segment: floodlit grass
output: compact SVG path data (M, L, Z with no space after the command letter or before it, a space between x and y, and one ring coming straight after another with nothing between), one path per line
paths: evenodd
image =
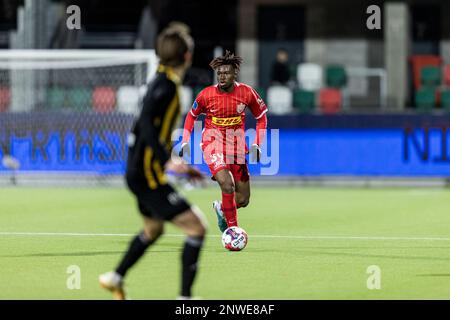
M253 188L250 206L239 210L239 224L249 233L249 244L243 252L228 252L222 248L219 233L210 203L220 195L218 188L191 191L185 195L203 210L210 223L208 235L201 257L198 276L193 293L206 299L450 299L450 192L446 190L420 189L321 189ZM7 188L0 191L0 299L111 299L110 294L99 287L97 280L99 274L114 268L126 249L132 236L141 229L141 221L133 197L125 189L94 189ZM165 236L155 244L129 273L125 280L130 299L174 299L178 294L180 278L180 254L183 238L177 229L168 224ZM377 265L381 272L381 290L367 289L367 267ZM66 287L71 274L66 271L73 265L79 266L81 274L81 288L71 290Z

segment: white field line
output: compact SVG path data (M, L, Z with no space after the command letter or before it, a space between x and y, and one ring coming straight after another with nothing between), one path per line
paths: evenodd
M393 241L450 241L450 237L412 237L390 236L328 236L324 235L314 236L279 235L256 235L252 234L251 238L274 239L287 239L310 240L370 240ZM28 236L32 237L39 236L72 237L131 237L136 234L110 233L85 233L41 232L0 232L0 236ZM162 236L177 237L184 237L184 234L165 234ZM220 235L208 235L208 237L220 237Z

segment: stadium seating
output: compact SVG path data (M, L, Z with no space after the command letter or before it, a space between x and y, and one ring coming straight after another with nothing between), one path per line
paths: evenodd
M322 86L323 80L322 68L320 65L313 63L303 63L298 65L297 70L297 79L299 87L302 89L310 91L315 91L319 90Z
M267 102L269 106L269 112L276 114L289 114L292 110L292 92L288 87L277 85L268 88L267 93Z
M450 112L450 89L445 89L441 91L441 105L444 111L449 112Z
M324 88L320 90L319 95L319 106L321 111L326 114L331 114L336 113L340 111L342 106L342 96L341 91L335 88Z
M340 65L328 65L326 68L326 84L328 87L337 88L343 88L347 83L347 76L346 71L344 67Z
M260 87L256 88L256 90L259 95L263 101L266 101L267 95L266 90L264 88Z
M415 91L415 103L417 111L422 112L427 112L431 111L434 107L436 103L435 87L430 87L424 86Z
M200 92L204 89L204 86L195 86L193 90L193 99L195 99Z
M441 82L441 71L440 67L434 66L424 66L421 70L421 85L430 86L438 86Z
M121 86L117 91L117 111L128 114L137 115L139 110L139 88L134 86Z
M190 109L193 103L193 93L192 88L191 88L188 86L182 86L181 91L181 112L182 114L186 114Z
M315 106L315 92L313 91L308 91L299 89L295 89L293 93L293 102L294 108L298 110L303 113L308 113L314 110Z
M10 96L10 91L8 88L4 87L0 87L0 112L3 112L7 110L10 104L11 97Z
M105 113L113 111L116 103L116 92L112 87L104 86L102 87L96 87L93 92L92 97L92 104L93 108L96 112Z
M80 87L76 87L68 90L66 94L68 95L66 96L67 102L67 106L72 109L79 111L90 110L91 108L91 101L92 91L90 88Z
M412 72L414 84L414 89L418 89L421 85L421 71L424 66L431 66L440 67L441 63L442 63L442 59L440 56L434 55L415 55L410 58L410 60L412 68Z
M450 65L446 65L448 66L445 66L444 71L444 84L445 86L450 87Z
M47 105L49 109L54 110L59 110L66 107L66 92L64 88L60 87L49 87L47 91Z

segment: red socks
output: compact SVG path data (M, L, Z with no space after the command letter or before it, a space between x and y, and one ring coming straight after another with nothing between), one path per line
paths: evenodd
M235 194L234 192L229 194L225 193L222 193L222 205L221 207L225 217L228 227L237 226L237 208L235 200Z

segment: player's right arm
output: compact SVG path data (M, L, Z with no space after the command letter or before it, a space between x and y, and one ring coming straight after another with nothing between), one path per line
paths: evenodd
M184 126L182 141L179 156L182 157L185 151L188 147L189 140L196 120L198 116L202 113L204 113L205 105L202 93L202 90L196 98L190 110L187 114L185 119Z
M261 155L261 145L263 141L266 134L267 126L267 118L266 114L268 110L264 102L258 94L253 88L249 87L250 91L250 98L249 107L252 113L257 121L256 126L256 133L254 141L251 147L251 153L254 154L256 153L256 161L259 163Z

